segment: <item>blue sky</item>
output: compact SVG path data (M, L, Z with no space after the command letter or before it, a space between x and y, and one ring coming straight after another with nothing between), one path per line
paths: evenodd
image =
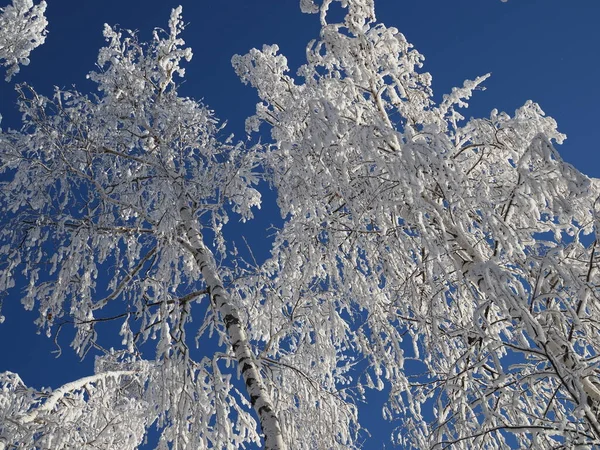
M433 75L434 89L438 98L465 79L492 72L492 78L485 83L486 91L478 92L465 116L486 116L493 107L511 113L529 99L540 103L545 112L557 120L561 131L569 136L566 143L558 148L563 158L590 176L600 177L600 156L595 133L599 127L600 73L598 50L600 43L600 2L593 0L509 0L508 4L496 0L376 0L376 11L379 20L400 30L426 58L424 69ZM30 66L24 67L13 81L30 83L41 93L50 94L54 85L66 88L76 85L79 90L87 91L95 87L84 77L94 66L98 49L103 45L102 28L104 22L139 31L142 40L147 40L154 26L166 27L171 8L183 4L183 17L188 25L183 37L194 52L194 58L186 67L186 81L181 90L183 94L204 100L220 118L228 121L228 129L243 140L243 120L253 112L256 99L253 89L240 83L230 65L231 55L276 42L293 70L302 64L306 42L318 36L318 17L300 14L297 0L164 1L150 0L48 0L49 33L46 44L33 52ZM35 314L22 312L17 292L5 298L3 312L7 321L0 326L0 371L9 370L20 373L26 383L35 387L56 386L90 372L92 361L77 362L68 349L68 333L63 334L64 355L58 360L49 353L56 348L51 340L37 334L32 322ZM3 83L0 87L0 112L3 116L2 127L19 128L19 118L14 109L15 96L11 84ZM273 220L267 207L254 231ZM374 436L384 429L374 428Z

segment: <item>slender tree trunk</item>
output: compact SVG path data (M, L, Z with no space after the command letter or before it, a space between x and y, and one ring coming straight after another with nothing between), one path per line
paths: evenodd
M188 248L192 253L205 281L213 302L225 324L230 342L241 371L252 406L258 415L264 436L266 450L285 450L279 419L273 410L272 401L267 390L247 340L245 330L239 318L239 313L232 303L229 294L223 287L222 282L217 272L212 253L205 245L200 231L189 207L184 205L179 209L187 238L189 242Z

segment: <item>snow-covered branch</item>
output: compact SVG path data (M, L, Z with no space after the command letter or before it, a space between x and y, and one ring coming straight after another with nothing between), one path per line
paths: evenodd
M47 21L44 15L47 5L45 1L41 1L38 5L34 5L33 0L12 0L12 4L0 9L0 65L7 67L6 82L10 80L19 70L19 65L28 65L30 52L45 42Z
M50 393L44 403L26 415L19 419L21 423L26 424L35 420L41 415L53 411L59 401L62 401L64 397L76 391L83 389L88 385L97 383L107 379L108 378L117 378L129 376L134 376L136 372L130 371L116 371L114 372L110 372L102 373L83 378L66 384L55 390Z

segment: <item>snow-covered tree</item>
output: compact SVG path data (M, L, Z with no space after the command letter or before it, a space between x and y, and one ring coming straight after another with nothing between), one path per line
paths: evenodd
M266 157L285 222L264 270L278 275L263 291L265 303L282 312L252 330L254 334L289 343L273 356L308 371L309 376L354 389L360 396L367 388L390 389L385 415L402 421L396 441L413 448L507 448L517 442L520 448L570 448L600 444L599 324L597 254L598 184L561 160L552 143L564 140L555 123L534 103L528 102L511 116L494 110L488 118L464 120L458 111L488 76L469 81L436 104L432 98L430 75L419 71L423 58L396 29L375 23L371 2L351 1L344 23L327 23L330 1L305 6L312 12L321 11L321 37L308 46L308 60L295 79L287 74L286 60L273 45L233 59L238 75L256 88L262 101L246 124L251 132L264 123L270 127L274 144ZM352 382L343 368L357 363L365 372Z
M19 72L19 65L29 65L29 52L45 42L47 21L44 15L47 5L44 0L35 6L32 0L13 0L12 4L0 9L0 65L7 67L6 81L10 81L13 75Z
M97 71L88 76L98 85L98 96L57 89L52 98L43 97L30 87L20 86L20 106L24 119L24 131L1 136L2 199L1 260L0 285L3 292L14 285L15 271L22 271L30 282L22 300L26 308L39 310L38 326L49 331L69 320L77 330L72 346L81 357L97 344L97 323L119 319L125 354L109 352L98 361L96 375L48 393L31 394L14 375L5 375L2 385L5 421L0 422L0 434L8 447L72 448L95 444L103 448L134 448L142 442L147 427L155 421L162 430L160 448L236 448L246 442L259 442L256 423L247 405L255 408L270 448L282 448L280 428L258 365L247 341L237 304L240 299L224 290L215 258L202 233L210 232L217 256L226 251L220 230L231 212L250 219L253 207L260 205L260 194L253 188L256 151L215 139L221 128L211 112L200 103L178 95L175 77L185 75L181 63L193 55L178 35L182 30L181 9L175 9L166 32L156 30L150 44L139 43L135 34L104 28L107 46L100 51ZM193 311L203 317L190 340L215 333L230 349L197 361L190 356L187 333ZM222 366L236 360L248 391L241 396ZM139 347L149 340L157 340L153 362L141 363Z
M367 399L369 389L386 390L390 396L383 416L400 424L394 440L408 448L587 447L600 444L598 356L597 183L562 161L552 145L564 138L536 103L528 102L512 116L493 110L489 118L464 120L458 111L488 76L468 82L434 103L429 74L419 72L423 58L396 29L376 23L373 0L338 0L348 10L343 23L330 23L330 1L301 0L302 11L319 14L322 28L296 78L287 74L287 62L274 45L232 59L240 78L255 87L262 101L247 123L250 132L265 124L272 130L272 145L249 147L221 137L221 125L203 104L178 95L177 77L184 77L182 63L193 56L181 38L181 9L174 10L167 31L156 30L149 44L139 42L135 33L105 27L107 46L100 51L97 71L89 74L100 90L96 96L58 89L50 99L28 86L19 87L24 129L0 135L0 215L0 292L12 290L20 273L28 280L22 299L26 308L39 310L38 325L51 336L69 323L77 330L72 346L79 355L99 351L94 374L49 391L29 389L15 373L0 374L0 448L135 448L143 442L150 426L160 429L159 448L242 448L262 443L272 449L360 448L362 436L357 404ZM276 188L282 220L268 261L246 267L222 233L230 218L250 219L261 198L256 184L264 177ZM101 324L118 321L123 347L104 351ZM214 351L210 336L217 336L221 350Z

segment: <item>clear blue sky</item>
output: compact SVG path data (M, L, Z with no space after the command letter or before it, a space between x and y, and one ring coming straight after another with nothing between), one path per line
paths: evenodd
M465 80L492 71L492 78L485 83L487 90L476 94L466 117L488 115L492 107L511 113L528 99L540 103L545 112L555 118L568 139L559 149L563 157L588 175L600 177L600 150L595 134L600 125L600 63L597 56L600 43L600 2L593 0L510 0L506 3L495 0L375 0L378 20L400 29L426 58L425 70L433 74L434 88L437 98ZM49 33L46 44L33 52L31 65L23 68L13 81L30 83L42 93L50 95L54 85L67 88L73 85L85 92L95 87L84 77L94 66L98 49L103 45L102 28L104 22L139 31L142 40L149 38L153 26L166 27L171 8L183 3L184 20L189 24L183 37L194 52L194 59L186 66L187 74L182 93L205 101L239 138L243 138L243 120L253 112L256 97L251 88L240 84L231 67L231 55L276 42L294 70L303 62L305 43L318 36L318 17L300 14L298 0L163 1L153 0L48 0ZM3 309L6 321L0 328L0 371L9 370L20 373L26 384L37 387L58 385L91 372L92 359L79 364L68 349L69 332L61 338L65 352L59 360L49 354L55 348L51 340L35 334L34 314L23 312L15 292L6 298ZM4 118L1 126L17 128L20 120L14 109L15 96L10 85L4 82L0 87L0 112ZM258 223L268 223L272 219L263 215ZM384 430L374 426L373 435ZM379 448L378 444L370 444L366 448ZM0 0L0 7L8 1Z

